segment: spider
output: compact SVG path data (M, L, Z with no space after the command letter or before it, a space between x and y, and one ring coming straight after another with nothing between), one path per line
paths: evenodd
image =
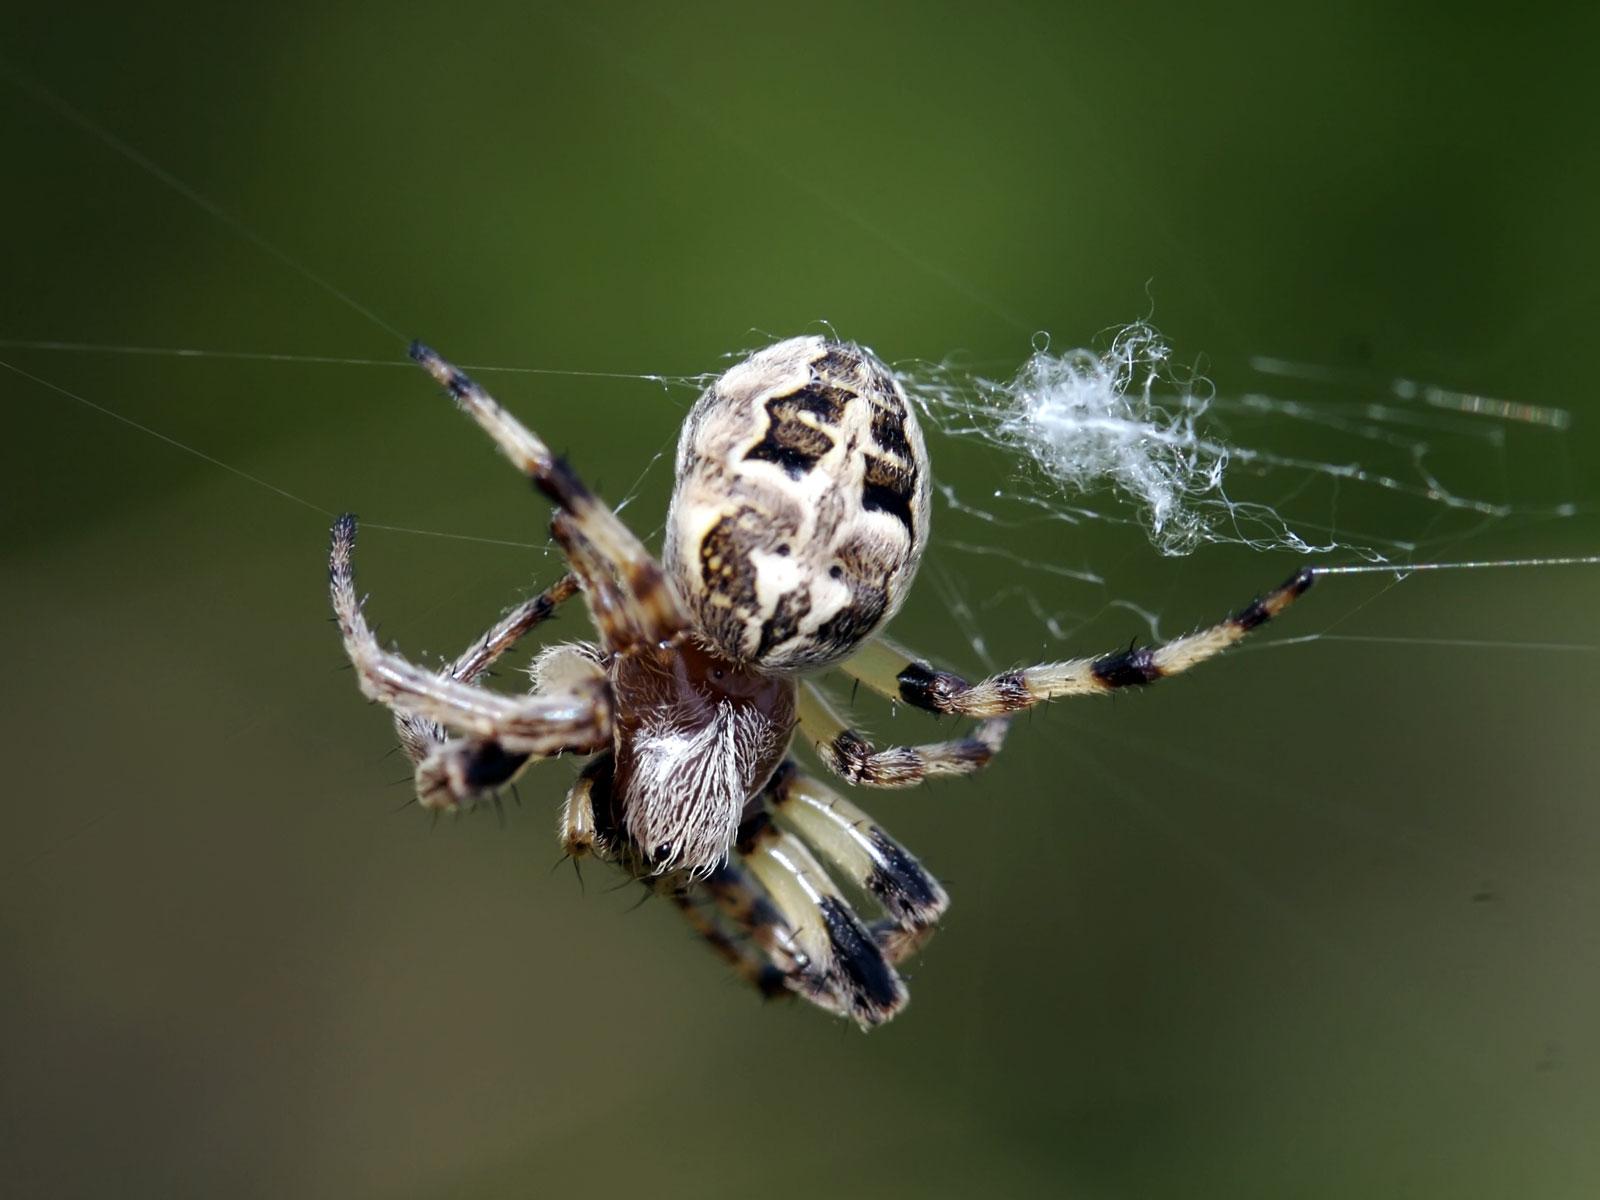
M729 369L698 398L683 427L660 562L568 466L467 376L419 343L410 352L556 509L550 526L570 573L505 615L452 664L430 671L379 645L357 597L352 566L356 518L344 515L333 526L330 573L333 608L362 692L391 709L424 808L454 812L493 797L533 760L565 754L589 756L567 796L559 828L567 854L609 861L672 902L732 969L767 996L794 994L869 1029L896 1015L909 999L897 966L925 943L949 904L945 890L915 857L856 805L797 766L788 754L796 730L828 771L855 786L893 789L979 770L1000 750L1010 714L1048 700L1145 685L1214 656L1281 612L1314 581L1308 569L1213 627L1163 644L1010 671L973 683L932 666L877 635L904 602L929 536L930 465L915 414L899 381L874 355L857 346L812 336L778 342ZM979 718L967 736L922 745L877 747L848 725L808 676L835 668L876 693L932 713ZM514 696L480 687L475 680L518 640L581 591L599 639L552 646L535 658L530 693ZM858 916L838 880L880 912L870 923Z

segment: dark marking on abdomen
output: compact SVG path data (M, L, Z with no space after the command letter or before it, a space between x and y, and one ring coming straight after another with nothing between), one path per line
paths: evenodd
M914 523L912 503L915 494L916 472L914 467L903 467L886 457L868 454L862 498L863 507L868 510L884 512L905 524L908 536L914 541L917 535Z
M794 638L799 632L800 621L808 614L811 608L810 588L803 586L784 593L779 599L772 616L763 622L755 658L762 659L769 650Z
M905 422L903 413L885 404L878 404L873 407L871 426L872 435L879 448L895 455L909 463L915 462L910 443L905 433Z
M768 405L769 413L773 412L773 404L781 400L780 410L801 411L809 413L825 424L839 425L848 406L855 398L854 393L844 388L812 384L802 388L787 396L770 401Z
M754 578L748 567L748 550L745 539L741 537L737 517L723 515L702 538L699 551L701 576L709 593L726 597L736 612L754 604L756 599Z
M815 632L815 642L819 647L832 651L857 645L874 631L881 622L888 603L887 592L863 589L857 589L851 602L818 626Z
M746 453L745 459L773 462L783 468L790 477L797 479L808 473L820 458L834 447L834 438L822 429L801 419L800 413L805 413L822 422L837 425L851 396L837 389L811 386L795 392L769 399L765 405L769 422L764 438Z
M860 544L853 542L838 549L839 578L843 578L851 590L850 600L831 617L819 624L814 634L815 644L824 651L838 651L853 647L873 632L882 621L889 604L889 574L874 562L873 555Z

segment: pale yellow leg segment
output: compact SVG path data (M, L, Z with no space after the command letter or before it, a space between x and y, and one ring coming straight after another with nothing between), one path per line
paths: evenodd
M1307 568L1273 591L1217 625L1154 647L1139 647L1105 655L1034 666L999 674L972 684L952 673L939 671L881 638L874 639L841 665L842 670L882 696L934 712L980 717L1002 716L1056 698L1106 693L1123 687L1144 685L1186 670L1216 656L1279 614L1311 586L1315 574Z
M593 794L596 777L603 768L603 760L610 758L608 753L590 763L574 782L567 793L560 822L561 840L564 852L574 860L592 856L605 860L612 858L610 849L598 828L593 807Z
M807 996L821 1006L851 1017L865 1029L887 1020L903 1007L908 997L905 986L866 927L859 920L815 858L795 836L779 829L766 818L748 822L739 848L750 870L795 932L796 939L813 966Z
M873 932L891 962L899 962L925 942L949 904L948 896L935 878L903 847L858 807L826 786L785 764L768 788L767 802L779 821L820 853L834 868L880 902L890 919L873 925Z
M792 924L752 875L744 869L742 856L735 856L700 882L723 915L761 949L774 969L784 978L786 986L800 994L811 996L824 986L813 959L803 948Z

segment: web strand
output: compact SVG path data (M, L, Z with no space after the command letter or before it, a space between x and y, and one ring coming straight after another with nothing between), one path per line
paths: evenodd
M1600 566L1600 555L1588 555L1469 561L1375 564L1322 567L1312 567L1313 574L1323 576L1366 574L1388 574L1402 577L1416 572L1478 570L1516 568L1544 568L1564 566Z
M120 156L225 227L399 341L404 340L396 327L377 313L2 56L0 75L22 94ZM1190 453L1203 471L1227 461L1356 483L1500 520L1514 513L1512 506L1452 494L1424 471L1422 483L1411 483L1358 463L1333 464L1206 440L1182 426L1152 427L1144 431L1161 453ZM1317 424L1410 454L1421 472L1427 444L1395 432L1395 426L1428 427L1421 417L1376 405L1350 405L1348 413L1248 393L1236 402L1209 397L1203 402ZM334 366L398 368L409 364L400 359L90 343L61 340L0 339L0 346L40 351ZM1399 401L1421 401L1445 420L1447 409L1459 420L1490 419L1566 430L1571 422L1564 410L1497 399L1396 377L1387 390ZM6 361L4 369L328 519L334 511ZM1312 552L1354 548L1335 537L1332 525L1301 524L1328 537L1321 546L1312 546L1287 529L1271 506L1233 501L1217 491L1234 532L1215 539ZM1425 563L1378 562L1313 568L1318 575L1389 574L1397 581L1417 571L1600 565L1600 555ZM828 195L830 209L864 229L910 263L1010 321L1017 320L994 301L910 250ZM468 369L480 372L649 382L664 387L699 388L705 380L652 374L467 363ZM722 140L729 141L778 176L796 182L782 167L752 150L632 62L619 60L624 70ZM936 399L959 412L970 428L952 430L994 436L982 423L997 416L993 408L955 397L946 372L933 378ZM1345 372L1259 356L1251 362L1261 373L1322 382L1348 382ZM997 547L952 541L951 548L1003 557L1072 581L1104 585L1100 575L1055 564L1035 563ZM370 529L535 550L538 544L369 522ZM1056 520L1128 520L1097 508L1051 505L1026 497ZM1074 419L1072 429L1116 440L1124 435L1117 422ZM962 501L947 489L951 506L997 524L1012 524ZM1422 542L1381 539L1389 552L1414 552ZM1166 349L1153 342L1158 352L1149 365L1132 356L1124 367L1160 366ZM1527 515L1571 516L1579 510L1569 504Z
M408 341L395 327L343 290L305 265L203 194L159 165L127 142L24 72L8 59L0 56L0 76L60 118L93 137L257 248L304 278L400 342Z
M284 352L240 351L78 342L52 339L40 340L0 338L0 347L38 351L189 359L257 362L299 365L328 365L403 369L414 373L416 365L407 357L398 356L394 359L302 354ZM480 373L494 373L645 382L670 387L699 389L703 380L655 374L473 363L461 363L463 369Z
M37 385L157 440L167 445L330 520L337 515L334 510L318 504L264 479L61 386L31 373L5 360L0 360L0 367ZM542 544L431 530L367 521L363 527L375 530L522 549L543 549Z
M0 367L102 415L119 422L198 459L221 469L295 504L309 509L332 520L336 513L200 450L67 389L24 370L5 360L0 360Z

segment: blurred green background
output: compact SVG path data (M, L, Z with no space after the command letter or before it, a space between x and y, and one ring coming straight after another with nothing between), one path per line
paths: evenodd
M1573 431L1443 463L1471 495L1590 502L1597 441L1589 342L1600 312L1593 6L1296 6L930 5L274 6L232 11L195 4L9 10L0 127L8 170L0 339L291 354L288 363L0 346L1 360L147 428L133 429L31 379L0 371L8 782L0 878L0 1156L12 1195L394 1196L1593 1196L1600 1187L1600 813L1596 812L1595 568L1330 580L1265 638L1331 635L1234 658L1149 693L1037 713L981 779L861 800L950 883L952 916L915 968L911 1009L870 1038L797 1006L760 1007L662 906L552 868L565 762L531 771L522 810L439 825L408 809L384 715L361 704L324 614L325 510L499 544L368 529L359 565L384 633L418 656L451 652L559 567L543 548L545 509L402 357L400 340L252 240L253 233L391 324L466 363L676 376L719 370L728 354L827 322L890 358L1017 364L1037 329L1071 345L1145 312L1227 392L1265 386L1247 364L1256 353L1393 375L1573 410ZM1126 525L969 527L941 508L937 533L1001 550L981 557L939 544L895 634L961 671L1103 649L1149 631L1130 599L1175 633L1236 607L1299 560L1231 548L1164 560ZM671 439L692 392L623 378L484 373L494 390L652 532L665 508ZM1600 520L1457 522L1354 487L1330 499L1445 558L1594 552ZM935 438L940 477L969 498L1015 487L1005 461L971 443ZM221 222L39 94L34 80L232 217ZM881 739L923 740L931 724L863 702L862 718ZM1316 430L1283 430L1284 448L1336 460ZM168 444L169 438L304 500L310 508ZM1103 586L1058 577L1023 562L1093 569Z

